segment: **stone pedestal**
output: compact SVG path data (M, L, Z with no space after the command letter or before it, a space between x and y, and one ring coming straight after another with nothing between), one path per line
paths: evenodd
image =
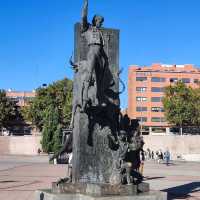
M136 194L138 195L112 195L100 196L96 197L91 195L77 194L55 194L50 191L52 190L37 190L35 194L35 200L123 200L121 199L126 200L167 200L167 193L158 191L152 191Z
M119 196L126 195L135 195L142 192L149 192L149 184L147 183L141 183L137 185L124 185L118 184L120 185L102 184L80 183L62 183L58 185L55 183L53 183L52 186L52 193L57 194L78 194L76 193L87 195L96 196L121 195Z
M80 183L62 183L58 185L54 182L52 185L52 190L40 190L36 191L35 196L36 196L36 200L122 200L120 199L127 200L167 200L167 193L158 191L149 191L149 184L147 183L141 183L137 185L118 185L102 184Z

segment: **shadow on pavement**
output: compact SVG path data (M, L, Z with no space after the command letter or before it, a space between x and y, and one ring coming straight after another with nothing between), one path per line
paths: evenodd
M144 176L144 180L150 180L159 179L166 178L162 176L158 177L160 176L156 177L150 177L146 176L145 178Z
M40 181L35 181L27 183L26 183L15 185L10 186L0 187L0 190L5 190L9 189L18 188L26 186L34 185L35 184L40 183ZM15 182L14 180L13 182ZM17 180L16 182L18 182Z
M168 200L172 200L177 198L180 199L185 199L193 196L192 195L191 193L198 192L200 191L200 182L193 182L186 184L170 188L163 190L163 191L168 193Z
M7 180L5 181L0 181L0 183L7 183L20 182L18 181Z
M177 166L178 164L177 163L173 163L171 162L167 164L168 163L162 162L163 163L159 163L167 166Z

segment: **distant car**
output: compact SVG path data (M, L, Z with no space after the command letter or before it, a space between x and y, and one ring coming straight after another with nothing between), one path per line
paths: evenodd
M9 130L5 129L7 128L2 128L2 136L9 136L10 134Z

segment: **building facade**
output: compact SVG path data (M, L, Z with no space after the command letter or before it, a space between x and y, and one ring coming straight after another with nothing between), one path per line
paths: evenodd
M26 91L28 92L22 91L13 91L9 89L10 90L6 91L6 96L17 103L18 106L21 107L28 105L28 103L31 99L35 97L36 94L35 91L30 91L32 92Z
M164 88L180 80L186 84L194 88L197 87L200 80L200 69L196 68L192 65L172 65L154 64L150 67L142 66L129 66L128 85L128 114L130 118L135 118L139 120L143 130L143 134L166 134L170 133L169 125L165 119L164 115L164 111L162 103L162 98L164 95Z
M31 123L24 120L23 117L20 112L20 108L25 106L29 105L29 103L36 95L35 91L30 92L18 91L12 91L10 88L7 92L6 90L6 96L17 104L15 108L18 114L17 115L15 119L9 121L7 129L4 128L5 131L2 133L2 135L29 135L34 134L34 130L35 130ZM5 132L5 134L3 133Z

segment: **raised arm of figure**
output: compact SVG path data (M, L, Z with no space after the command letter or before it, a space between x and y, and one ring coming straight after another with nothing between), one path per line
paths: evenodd
M87 18L88 12L88 0L84 0L84 3L82 11L82 32L85 32L88 28L88 24L89 26Z

